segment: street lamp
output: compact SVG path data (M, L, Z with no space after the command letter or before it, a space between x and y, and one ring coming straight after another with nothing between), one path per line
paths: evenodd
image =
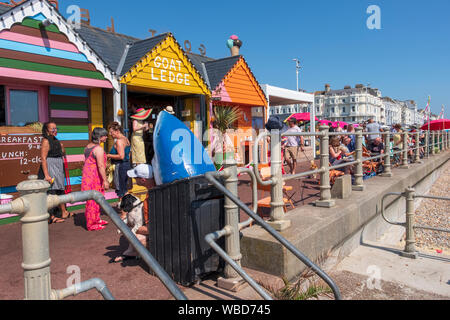
M299 71L301 68L299 59L294 59L292 60L296 62L296 67L297 83L297 93L299 90Z

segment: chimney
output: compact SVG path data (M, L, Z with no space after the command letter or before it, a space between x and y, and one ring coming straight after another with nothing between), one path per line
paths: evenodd
M327 84L325 86L325 92L329 92L330 90L330 86L331 85Z
M343 88L346 89L351 89L351 86L347 85Z
M239 54L240 48L242 45L243 44L241 40L239 40L238 36L234 35L233 34L227 42L227 45L230 50L231 54L231 56L238 56Z

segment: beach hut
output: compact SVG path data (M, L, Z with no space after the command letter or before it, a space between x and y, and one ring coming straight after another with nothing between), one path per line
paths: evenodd
M102 90L120 90L120 84L109 67L79 35L72 24L68 23L55 7L46 0L30 0L17 5L0 4L0 167L0 193L17 195L15 186L29 175L37 173L40 162L40 149L41 135L25 126L30 123L52 121L57 123L59 130L58 138L64 143L68 156L71 185L74 191L80 190L81 170L84 161L83 150L88 143L89 133L95 126L103 126Z

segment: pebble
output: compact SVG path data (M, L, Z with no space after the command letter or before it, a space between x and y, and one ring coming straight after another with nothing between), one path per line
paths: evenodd
M428 199L422 199L420 206L416 209L415 220L415 225L426 226L446 229L450 229L450 201L446 200ZM450 233L419 229L415 229L416 243L416 247L437 252L441 250L449 252L450 248ZM428 194L429 195L444 197L450 197L449 187L450 183L450 160L445 164L441 175L431 188Z

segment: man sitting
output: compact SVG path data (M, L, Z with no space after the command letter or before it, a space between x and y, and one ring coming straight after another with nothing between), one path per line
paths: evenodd
M379 137L375 139L369 144L368 149L371 153L375 155L379 155L384 153L385 146L380 137Z
M156 185L153 175L153 170L151 165L145 164L140 164L133 169L128 171L127 172L128 177L135 179L137 185L143 187L148 190L152 188ZM149 233L148 229L149 217L148 196L148 192L143 202L142 200L143 206L142 205L143 224L137 230L133 230L140 242L147 248L148 239ZM111 260L110 263L115 263L122 262L126 260L136 258L137 254L133 249L134 248L129 248L121 255ZM139 195L135 194L135 198L140 202ZM134 194L131 191L130 194Z

